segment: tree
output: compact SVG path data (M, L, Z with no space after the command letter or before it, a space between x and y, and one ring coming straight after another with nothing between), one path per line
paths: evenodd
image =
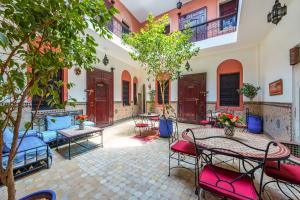
M166 81L175 80L179 77L181 73L187 70L184 64L199 52L199 48L195 48L190 41L193 32L188 28L183 31L177 31L167 34L165 32L165 28L169 23L169 18L167 14L157 20L150 14L147 19L147 24L140 32L136 33L125 34L123 37L123 42L133 47L132 51L129 53L132 59L139 62L146 70L148 76L155 77L159 83L160 90L162 95L163 111L164 116L166 111L164 92L165 94Z
M108 8L106 7L103 0L39 0L0 0L0 19L1 23L0 28L0 43L1 47L0 74L0 163L0 180L7 187L8 199L15 200L15 189L13 171L13 160L20 145L26 133L31 125L30 121L25 123L25 133L19 144L17 141L21 122L23 105L27 98L36 95L40 97L37 109L44 98L50 99L47 103L53 106L63 107L69 102L74 102L74 98L70 101L60 102L57 88L66 87L70 88L73 84L69 83L66 85L61 81L50 82L60 70L74 66L86 69L90 69L99 60L96 56L96 48L97 44L92 36L85 31L87 28L91 27L102 37L110 36L109 32L106 26L111 17L117 11L114 7ZM3 130L8 127L12 127L13 133L13 139L6 169L2 166Z
M244 95L246 97L250 99L250 105L252 105L253 101L253 100L257 95L259 91L262 88L258 87L257 87L252 84L248 83L244 83L242 88L238 89L238 91L237 91L240 95Z

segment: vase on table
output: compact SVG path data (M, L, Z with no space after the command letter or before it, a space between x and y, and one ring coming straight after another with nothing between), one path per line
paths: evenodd
M235 127L233 126L225 126L224 129L224 133L226 137L233 137L235 132Z
M84 130L85 124L84 126L84 121L83 121L79 123L79 130Z

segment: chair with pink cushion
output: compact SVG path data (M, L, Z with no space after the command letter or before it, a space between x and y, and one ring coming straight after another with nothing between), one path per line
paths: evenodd
M282 143L289 148L291 152L291 156L286 160L283 162L267 162L265 169L265 174L273 179L273 180L269 181L264 184L263 190L264 192L265 187L271 183L275 183L279 189L282 193L284 195L289 199L300 199L300 149L300 145L293 143ZM286 188L287 190L283 189Z
M159 126L160 117L158 116L156 117L151 117L150 119L152 128L158 130L159 129L158 125Z
M148 123L144 121L144 119L138 116L134 116L133 114L132 118L134 122L135 125L134 130L136 134L138 129L140 135L142 135L142 131L148 130L149 126L149 124Z
M232 138L220 136L213 136L209 137L195 138L192 130L187 128L187 132L192 134L194 139L195 148L197 153L197 157L200 157L204 159L206 164L200 172L199 172L197 188L201 192L198 192L198 197L200 200L202 196L205 196L205 191L216 194L218 196L225 198L239 200L262 200L262 191L263 175L265 167L266 159L271 145L277 146L276 142L271 142L267 145L266 149L259 149L255 147L250 146ZM245 145L246 148L250 148L254 150L259 151L264 155L264 159L260 160L245 156L238 152L231 150L230 147L226 148L214 148L198 146L197 143L204 140L213 140L216 138L221 138L225 141L226 140L233 140L230 142L236 142L240 145ZM241 172L235 171L218 166L213 163L210 156L201 156L205 152L216 155L231 156L240 159L244 162L251 163L250 167L245 168L245 172ZM258 181L259 183L257 189L255 186L253 181L254 177L254 173L259 175Z
M169 141L169 172L168 177L171 173L171 169L176 168L183 168L191 170L190 169L190 168L184 166L180 163L183 163L194 166L195 182L195 187L197 183L197 179L198 167L199 166L197 153L194 145L193 144L179 138L178 126L177 119L176 115L173 119L173 133L170 134ZM171 160L176 160L178 165L171 167ZM189 158L190 160L187 159Z
M215 123L214 122L212 119L212 110L208 110L205 114L205 119L200 120L199 123L199 124L203 126L207 126L207 125L211 126Z

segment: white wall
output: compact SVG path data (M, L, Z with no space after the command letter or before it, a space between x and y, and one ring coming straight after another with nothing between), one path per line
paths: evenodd
M141 73L142 69L138 67L132 66L130 66L127 64L110 56L108 56L109 60L109 64L107 66L103 66L102 59L104 56L103 52L98 51L97 54L98 58L100 58L101 62L95 65L95 67L103 70L110 71L112 66L113 67L115 68L114 73L114 101L120 101L122 100L121 87L121 79L122 71L126 69L130 74L132 79L131 84L131 88L133 88L133 77L137 77L138 81L138 92L140 92L141 91L142 83ZM74 71L74 67L68 72L69 78L69 82L71 82L75 84L75 86L69 90L69 97L75 98L78 102L86 102L86 92L83 91L86 89L86 71L82 69L82 73L79 76L75 75ZM131 96L133 101L133 89L131 91Z
M287 7L287 15L283 17L277 26L275 24L273 28L261 43L261 57L260 67L261 77L261 82L263 95L262 96L262 100L268 102L286 102L291 103L292 101L293 90L292 77L292 68L289 63L289 49L293 47L300 42L300 26L299 22L300 16L300 0L291 0ZM271 82L278 80L279 79L283 79L283 95L274 96L270 96L269 93L268 87Z
M221 53L216 54L207 56L201 56L201 49L200 52L200 56L197 57L191 60L190 63L193 71L189 73L207 73L207 91L209 92L207 96L207 101L216 101L217 89L217 69L220 64L224 61L228 59L235 59L241 62L243 66L244 82L252 83L253 84L258 85L259 80L258 79L258 64L257 47L250 47L246 48L233 50L228 49L228 51ZM177 89L178 85L176 80L172 84L172 90L171 92L172 100L177 101L178 98L177 93Z

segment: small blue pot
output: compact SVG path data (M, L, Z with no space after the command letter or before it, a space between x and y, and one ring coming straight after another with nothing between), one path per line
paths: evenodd
M160 118L159 125L159 127L160 137L167 138L169 138L173 132L173 121L170 119Z
M54 191L50 190L40 190L42 191L38 191L34 193L28 195L19 199L20 200L33 200L37 198L41 198L43 197L50 200L56 200L56 193Z
M252 133L258 134L263 132L263 121L261 117L256 115L249 115L247 120L248 124L248 131Z

